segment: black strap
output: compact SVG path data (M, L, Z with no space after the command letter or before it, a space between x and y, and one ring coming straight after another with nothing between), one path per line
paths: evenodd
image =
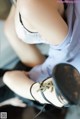
M42 91L41 92L42 96L49 104L53 105L52 102L51 102L47 99ZM43 81L40 86L41 87L42 86L44 81Z
M39 33L37 32L33 32L29 30L24 26L21 16L20 12L19 15L20 22L24 28L26 30L31 33Z
M50 104L54 106L54 104L52 102L48 100L44 94L44 91L41 91L42 97ZM70 105L69 101L68 104L65 104L64 107L69 107ZM41 83L40 88L41 88L43 84L47 79L46 79ZM60 95L57 95L57 98L59 101L59 102L63 103L62 102L58 97ZM49 76L49 78L50 78L50 77ZM61 97L60 96L60 98L61 98ZM59 108L59 107L58 106L58 108Z
M32 90L33 86L37 83L33 83L30 88L30 93L33 99L38 102L40 103L34 96L32 92Z
M30 88L30 93L33 99L38 102L40 103L42 103L38 101L34 96L32 92L32 90L33 86L37 83L33 83ZM42 91L41 92L42 96L45 100L51 104L53 104L48 100L47 99L44 95ZM42 84L44 82L40 83ZM41 87L41 84L40 86Z
M67 6L66 1L64 0L62 0L64 5L64 9L66 10Z
M34 100L38 102L39 103L41 103L37 100L36 99L33 95L32 91L32 87L37 83L33 83L30 88L30 93ZM41 108L41 112L40 110L39 113L34 116L33 119L35 119L42 113L46 106L46 104L44 104L42 110Z

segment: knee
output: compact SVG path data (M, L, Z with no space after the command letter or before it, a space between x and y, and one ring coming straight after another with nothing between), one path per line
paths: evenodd
M5 73L3 77L3 82L7 85L13 80L12 73L13 72L9 71Z

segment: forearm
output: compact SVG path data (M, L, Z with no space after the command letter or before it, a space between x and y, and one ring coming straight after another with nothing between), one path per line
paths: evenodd
M1 103L0 102L0 107L7 105L11 104L10 103L10 99L9 99L5 101Z

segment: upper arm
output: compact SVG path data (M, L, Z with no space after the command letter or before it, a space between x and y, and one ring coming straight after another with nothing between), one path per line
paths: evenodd
M30 1L28 0L28 2L24 4L28 5L27 6L25 10L25 6L19 10L22 10L20 11L23 17L24 18L26 19L27 18L40 34L44 39L45 40L50 43L56 45L62 42L66 36L68 32L68 27L67 25L59 13L57 9L54 8L56 7L52 4L51 4L49 0L30 0Z
M36 46L32 44L28 44L22 41L22 39L18 38L15 28L15 21L14 23L15 19L15 16L16 10L14 6L12 6L10 13L6 21L5 22L5 26L4 30L5 34L7 37L7 39L16 53L17 55L24 64L28 66L32 67L36 65L41 64L45 61L45 58L40 51Z

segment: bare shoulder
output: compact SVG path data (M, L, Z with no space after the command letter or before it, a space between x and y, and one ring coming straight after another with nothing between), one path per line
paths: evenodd
M43 7L47 7L48 10L51 6L53 9L57 9L57 11L60 7L59 2L58 4L57 0L19 0L18 2L19 10L22 15L27 17L28 13L29 15L34 13L35 11L37 13L40 9L41 12L46 9ZM61 4L61 9L63 9L63 7Z
M19 10L22 16L26 21L27 18L33 27L34 25L34 27L40 34L45 40L46 38L46 41L52 44L56 45L62 42L66 36L68 32L68 27L66 23L62 17L59 11L59 6L60 4L56 1L58 0L22 0L24 1L19 0Z

